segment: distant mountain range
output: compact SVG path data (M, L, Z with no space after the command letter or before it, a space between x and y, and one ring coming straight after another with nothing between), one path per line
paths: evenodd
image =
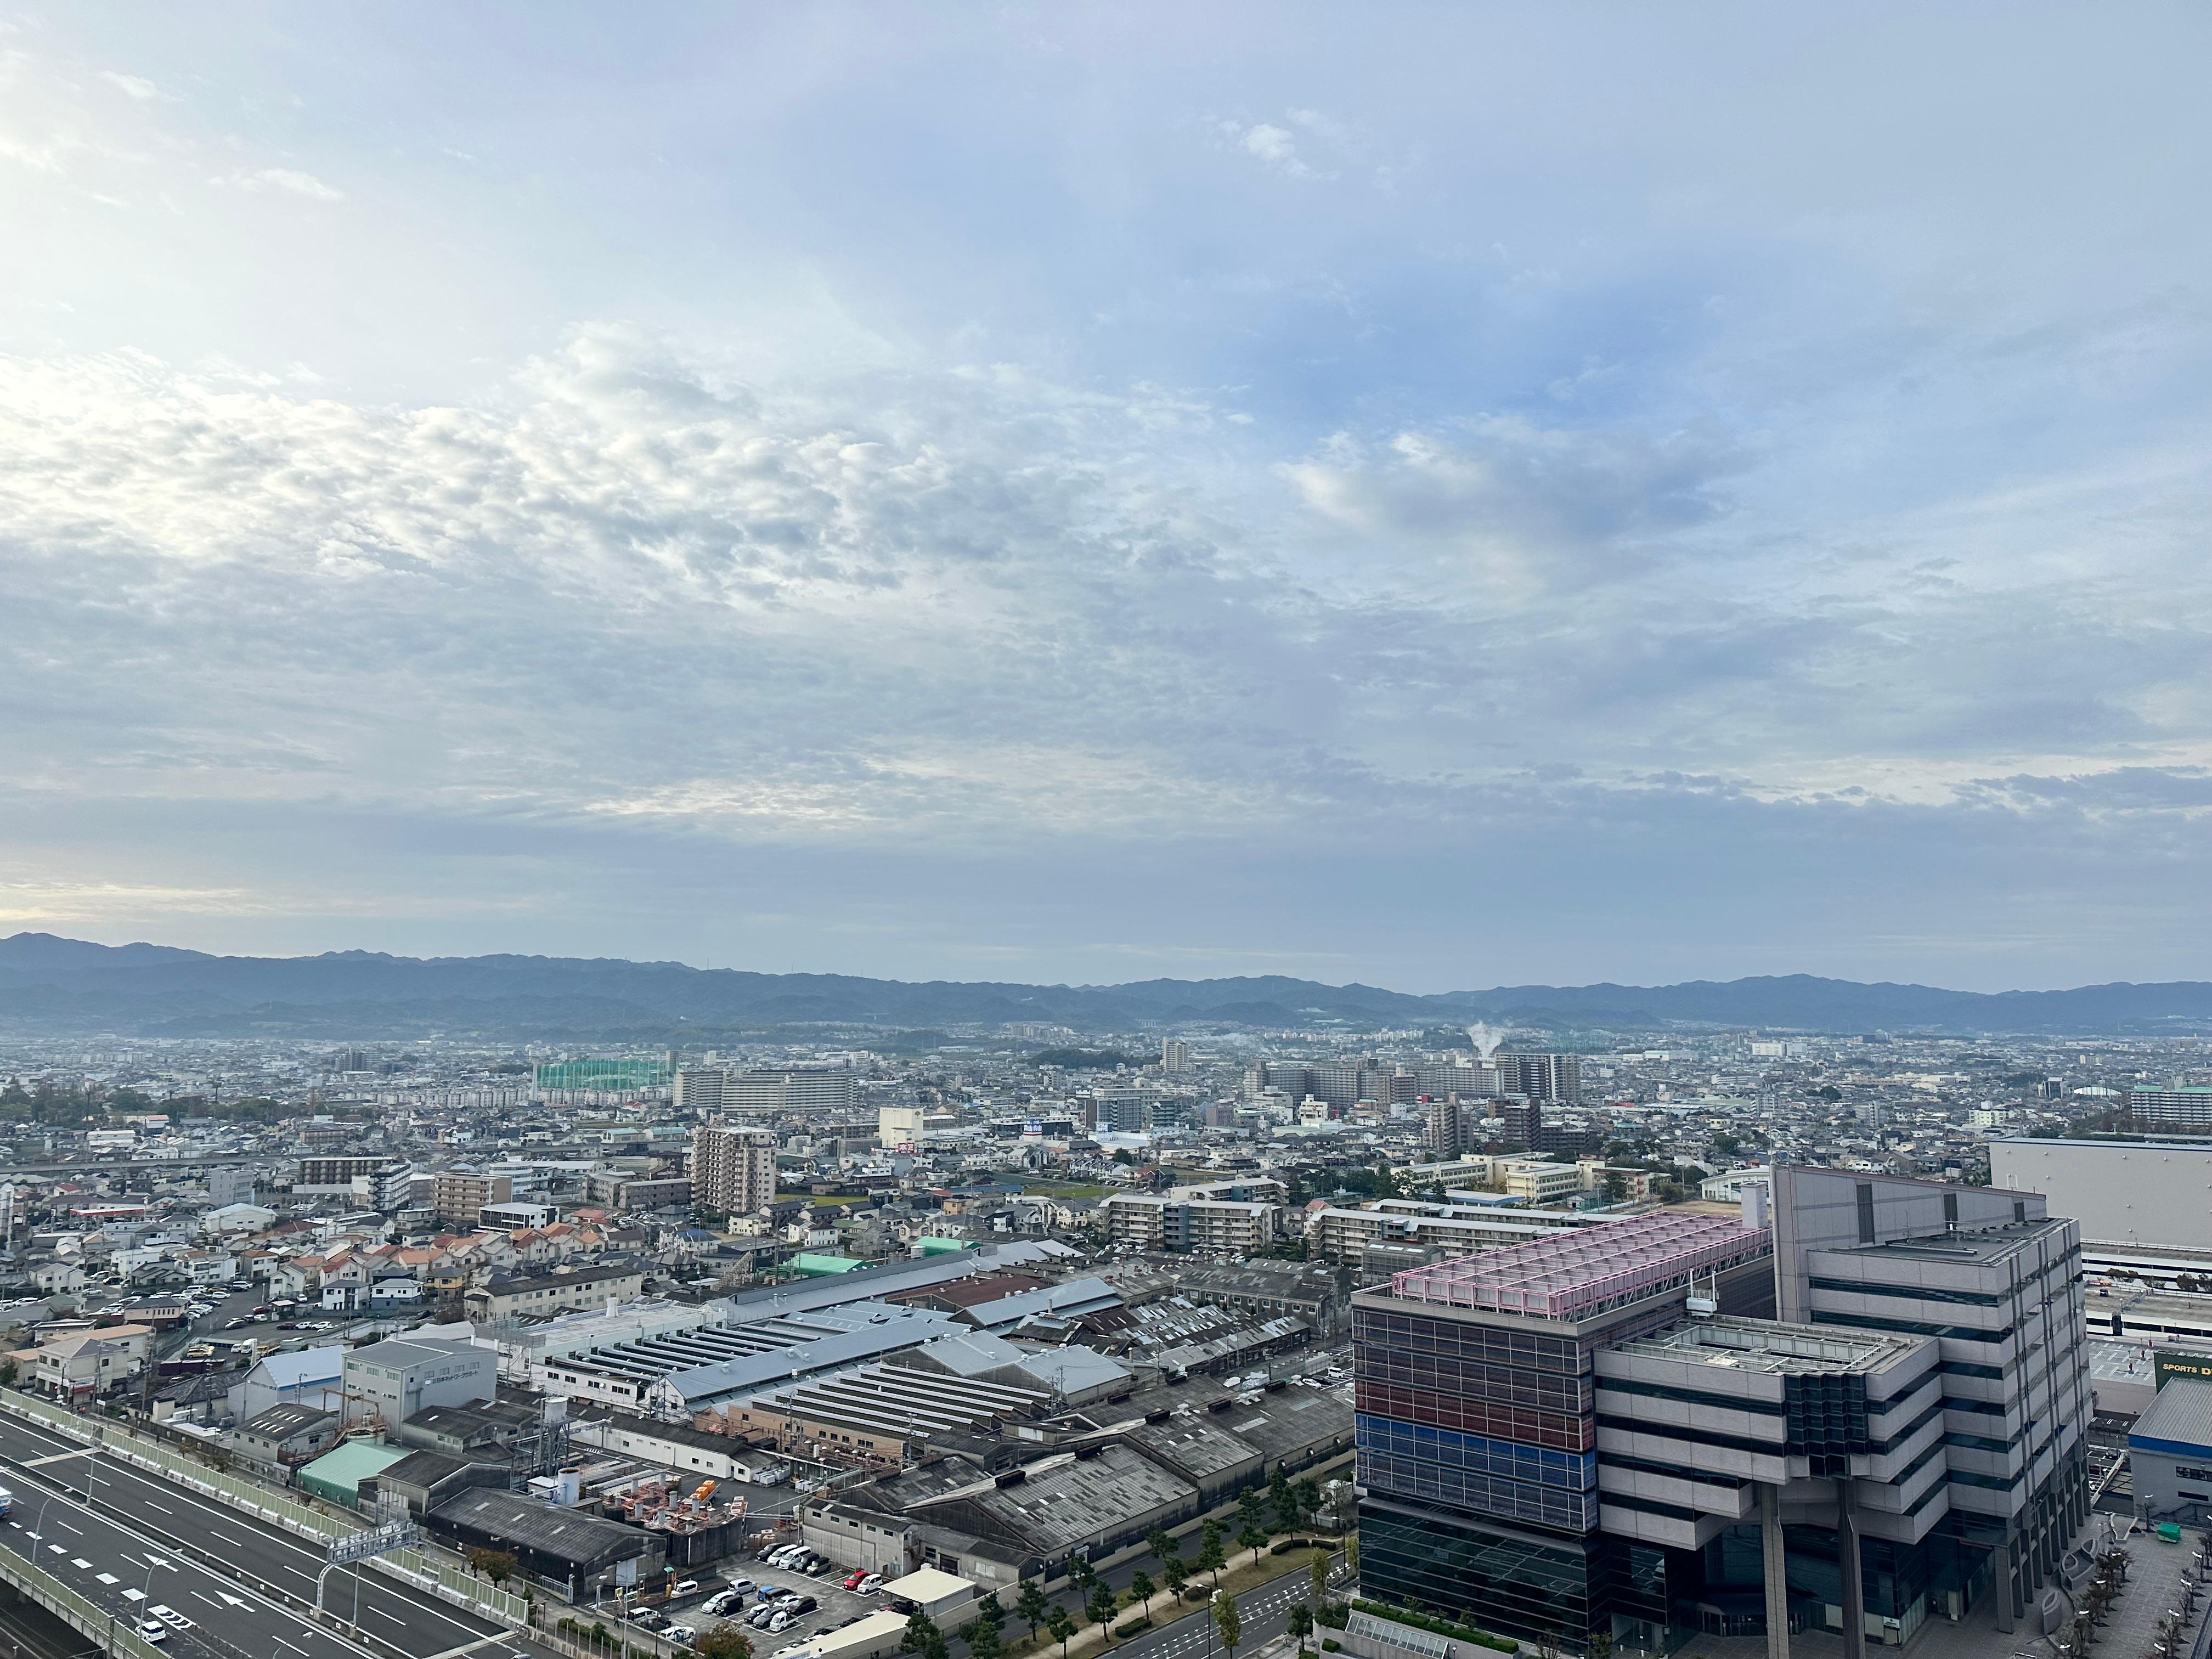
M1506 987L1426 995L1271 976L1071 987L981 982L905 982L832 975L764 974L658 963L501 955L422 959L354 951L287 958L222 957L143 943L116 947L25 932L0 940L0 1032L361 1040L473 1035L491 1038L686 1043L779 1027L857 1024L894 1030L1042 1022L1096 1032L1194 1024L1220 1027L1457 1025L1476 1019L1558 1032L1728 1026L1804 1032L2185 1033L2212 1025L2212 983L2111 984L2059 991L1984 994L1794 975L1663 986Z

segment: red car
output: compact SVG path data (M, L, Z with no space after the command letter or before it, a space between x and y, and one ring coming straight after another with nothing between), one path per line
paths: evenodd
M866 1569L854 1571L842 1580L842 1588L849 1591L857 1589L859 1585L869 1575Z

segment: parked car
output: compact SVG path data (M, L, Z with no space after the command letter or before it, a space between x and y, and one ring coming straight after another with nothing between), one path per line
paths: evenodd
M787 1603L781 1604L795 1619L816 1611L819 1605L817 1599L811 1595L801 1595Z
M886 1581L880 1573L869 1572L861 1577L860 1581L854 1588L859 1594L866 1595L879 1593Z
M146 1619L139 1621L137 1626L137 1633L145 1641L157 1644L165 1641L169 1632L167 1626L157 1620Z
M678 1642L689 1642L696 1638L696 1632L693 1626L680 1623L671 1623L662 1633L670 1640Z
M709 1616L720 1616L730 1611L743 1601L742 1594L733 1589L726 1589L708 1598L702 1605L701 1611Z
M729 1589L741 1595L756 1589L756 1583L752 1578L741 1577L733 1578L729 1581Z
M763 1627L769 1634L776 1634L789 1627L793 1620L793 1614L781 1609L776 1609Z
M698 1580L686 1578L673 1584L669 1592L671 1597L696 1594L702 1587Z

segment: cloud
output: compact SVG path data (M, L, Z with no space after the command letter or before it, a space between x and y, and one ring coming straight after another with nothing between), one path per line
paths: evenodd
M271 167L229 175L228 182L238 188L252 193L275 190L318 201L334 202L346 200L346 193L311 173L293 168Z
M1234 147L1284 176L1304 180L1322 177L1300 158L1294 135L1284 127L1264 122L1248 124L1224 120L1218 129Z
M136 101L150 101L160 97L160 88L152 82L143 77L111 70L100 71L100 78Z
M1518 416L1489 416L1468 421L1453 435L1407 429L1372 444L1340 434L1284 471L1301 497L1321 517L1362 538L1426 544L1455 550L1476 577L1504 582L1524 593L1553 584L1577 585L1602 574L1624 575L1630 548L1705 524L1723 512L1723 483L1745 459L1728 439L1715 430L1593 431L1543 428Z

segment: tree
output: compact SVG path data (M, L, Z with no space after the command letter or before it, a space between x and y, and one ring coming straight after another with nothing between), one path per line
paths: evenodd
M1357 1534L1346 1535L1344 1550L1346 1572L1356 1575L1358 1571L1358 1540Z
M1156 1559L1164 1565L1179 1553L1179 1542L1163 1528L1155 1528L1147 1535L1147 1546Z
M1098 1582L1091 1589L1086 1609L1091 1621L1099 1625L1103 1633L1106 1632L1118 1605L1116 1597L1109 1587Z
M1328 1605L1329 1553L1325 1550L1316 1550L1310 1558L1308 1567L1312 1607L1316 1613Z
M1054 1606L1047 1626L1048 1633L1060 1644L1065 1659L1067 1642L1079 1627L1065 1609Z
M1261 1496L1257 1487L1247 1487L1240 1495L1238 1502L1238 1519L1241 1524L1241 1531L1248 1533L1263 1528L1264 1517Z
M1314 1620L1311 1609L1303 1601L1292 1605L1288 1611L1287 1619L1288 1630L1297 1642L1299 1653L1303 1656L1305 1647L1305 1640L1314 1628Z
M1129 1587L1129 1594L1133 1602L1141 1607L1148 1603L1156 1591L1157 1587L1149 1575L1140 1570L1133 1573Z
M1321 1506L1321 1492L1318 1481L1310 1477L1297 1481L1295 1489L1302 1513L1310 1514Z
M1270 1480L1269 1493L1277 1529L1285 1531L1293 1530L1301 1524L1295 1493L1283 1468L1279 1463Z
M976 1618L996 1636L1001 1633L1007 1619L1006 1611L998 1599L998 1595L995 1590L985 1595L978 1604Z
M750 1639L744 1628L735 1622L726 1620L716 1624L697 1638L690 1645L701 1659L751 1659L753 1650Z
M1213 1603L1213 1614L1222 1646L1229 1659L1234 1659L1235 1651L1242 1639L1241 1619L1233 1596L1223 1595Z
M1034 1638L1039 1628L1045 1624L1053 1610L1053 1605L1035 1581L1024 1581L1020 1586L1016 1597L1015 1613L1027 1625L1030 1637Z
M1179 1556L1170 1555L1164 1559L1162 1577L1170 1589L1179 1600L1189 1577L1189 1569Z
M927 1614L917 1610L910 1616L900 1644L900 1650L903 1652L926 1652L931 1642L941 1639L940 1632Z
M1212 1581L1218 1588L1219 1570L1226 1563L1223 1542L1223 1529L1218 1521L1209 1519L1204 1524L1200 1551L1196 1559L1196 1566L1212 1574Z
M1259 1526L1247 1526L1241 1530L1237 1536L1237 1541L1241 1547L1251 1550L1256 1550L1265 1546L1267 1540L1267 1534Z
M1002 1650L1002 1644L998 1630L988 1620L972 1620L973 1629L966 1635L971 1659L997 1659Z
M489 1579L496 1587L514 1574L519 1565L518 1559L514 1553L492 1548L478 1547L468 1549L465 1558L471 1571Z

